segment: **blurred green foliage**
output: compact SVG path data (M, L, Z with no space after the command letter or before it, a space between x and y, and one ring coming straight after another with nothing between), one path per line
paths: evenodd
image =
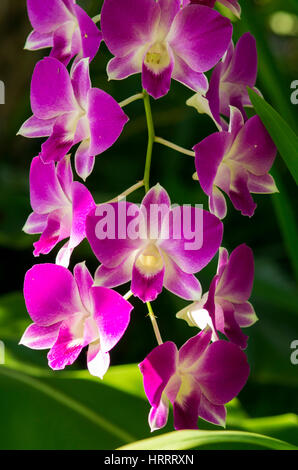
M39 151L40 139L32 140L15 135L21 125L30 114L30 80L35 63L44 56L44 51L34 53L22 50L25 40L31 28L27 18L25 1L0 0L1 65L0 76L6 87L6 105L0 105L0 136L2 157L0 164L0 245L1 257L0 338L6 345L6 366L0 366L0 412L2 423L0 434L0 447L4 449L53 448L63 449L114 448L150 436L147 421L149 406L145 398L137 365L120 368L121 364L140 362L156 344L145 306L135 298L131 323L124 337L112 353L112 364L118 365L110 371L102 382L79 370L86 367L85 352L81 355L79 363L67 372L54 373L46 369L46 352L31 351L17 344L29 320L21 294L25 271L35 263L55 261L55 253L34 260L32 253L32 238L24 234L21 229L30 211L28 175L31 160ZM298 245L298 240L291 236L290 247L286 231L294 232L297 193L295 184L282 159L278 156L273 168L281 193L273 196L255 196L258 206L254 218L243 217L229 205L223 244L230 250L244 242L251 246L255 253L256 274L252 300L260 321L249 330L250 339L247 351L251 368L251 375L248 384L228 409L228 428L264 434L298 445L298 366L290 362L291 344L298 336L297 288L291 255ZM297 107L290 103L290 83L298 77L298 9L296 0L240 0L243 10L242 20L235 23L234 40L246 31L252 32L257 40L259 56L259 80L257 84L266 99L297 133ZM112 198L142 178L147 141L147 131L142 102L135 102L125 109L131 120L114 146L96 159L96 167L86 184L98 203ZM199 115L184 104L193 92L173 81L170 93L158 101L152 100L153 115L157 134L189 149L216 129L208 117ZM192 180L194 165L192 159L156 144L153 151L151 184L159 182L167 189L173 203L203 203L207 209L207 200L198 183ZM153 306L164 340L174 340L179 346L197 331L175 317L175 313L187 303L164 290ZM105 68L110 55L104 44L91 66L92 85L102 88L120 101L141 90L140 76L133 76L121 82L107 82ZM70 267L85 259L90 270L94 272L98 264L85 240L74 253ZM216 259L198 275L205 291L208 287L216 268ZM91 16L98 14L101 2L96 0L81 0L81 4ZM293 15L287 29L275 21L279 12ZM144 195L141 188L130 199L139 202ZM200 429L217 429L200 421ZM118 292L125 293L129 287L122 286ZM165 431L172 430L171 420Z

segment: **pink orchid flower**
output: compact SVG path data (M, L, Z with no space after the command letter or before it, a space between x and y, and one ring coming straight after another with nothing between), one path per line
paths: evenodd
M236 107L231 107L231 115L229 131L216 132L194 146L197 176L203 190L209 197L209 210L221 218L225 217L227 210L225 198L221 190L227 194L235 208L243 214L251 217L254 213L256 206L250 193L268 194L278 191L272 176L268 174L276 156L277 150L269 134L258 116L254 116L244 123L243 115Z
M241 12L241 8L239 4L238 0L217 0L217 1L225 6L231 10L234 15L238 18L240 18ZM193 4L204 5L209 7L212 8L215 6L216 0L186 0L182 0L182 6L185 6L189 4Z
M246 348L248 337L242 332L241 328L251 326L258 320L253 307L248 300L252 291L254 275L254 263L252 250L246 245L242 244L233 250L230 256L225 248L220 248L218 266L216 275L211 282L209 292L203 295L200 301L196 301L179 312L176 317L186 320L190 326L196 326L203 330L208 325L213 329L213 341L218 340L218 331L224 334L228 339L244 349Z
M53 264L42 264L33 266L26 274L24 284L24 295L27 309L33 322L25 331L20 343L32 349L50 349L48 356L49 366L55 370L63 369L75 361L84 347L89 345L87 356L88 369L91 374L102 378L109 366L109 351L118 343L125 331L130 321L131 304L125 300L115 291L102 287L93 287L93 279L84 263L78 263L74 269L74 277L66 268Z
M253 88L259 94L259 90L255 87L257 76L257 51L255 38L249 33L245 33L240 38L235 47L232 41L227 52L222 61L217 64L211 76L208 92L205 97L199 93L196 94L187 101L187 104L194 107L201 113L206 113L212 118L219 129L227 130L227 125L224 119L221 118L221 115L228 117L230 116L230 105L238 108L242 113L245 120L247 117L244 107L251 107L250 99L248 94L247 87Z
M76 0L27 0L27 8L30 21L33 27L33 31L29 35L25 45L25 49L32 50L37 50L47 48L52 48L50 55L57 59L66 66L72 58L76 56L75 62L83 58L88 58L91 62L96 55L102 39L102 34L92 20L80 6L76 4Z
M173 406L174 424L175 430L188 429L197 429L198 416L216 425L225 426L226 410L224 405L237 396L247 381L249 374L249 366L244 352L235 344L220 340L210 344L212 332L208 327L197 335L191 338L178 350L174 342L167 342L160 345L151 352L139 366L143 376L145 392L152 408L149 415L149 424L152 431L162 428L167 424L169 401Z
M48 164L44 164L39 157L35 157L32 162L30 170L30 198L33 211L29 216L23 229L26 233L31 234L41 233L40 240L34 243L34 256L38 256L41 254L47 254L61 241L69 237L69 241L59 250L57 257L57 263L67 267L73 250L85 237L85 223L87 215L95 205L92 195L84 185L78 182L74 182L70 161L70 156L67 156L55 166L54 161Z
M195 91L207 91L208 81L203 73L211 69L226 52L232 36L232 26L230 21L208 7L197 5L190 5L180 9L180 0L121 0L104 0L101 16L101 24L104 41L111 52L115 57L108 63L107 72L110 79L122 79L137 73L142 73L142 84L144 89L156 99L166 94L170 90L171 77Z
M31 85L31 107L34 114L22 126L18 133L26 137L49 137L42 145L40 157L46 163L53 161L58 161L66 155L73 145L81 142L76 152L75 159L76 172L84 179L91 173L94 165L94 157L109 148L118 138L128 118L124 113L117 102L108 94L102 90L91 87L88 59L81 59L75 66L70 77L65 66L56 59L48 57L37 63L33 73Z
M194 275L209 263L218 250L222 239L223 225L219 219L203 209L187 206L186 211L184 207L178 206L171 208L168 194L160 185L156 185L145 196L140 207L134 204L123 201L118 203L100 205L88 215L86 223L86 234L91 247L101 264L95 275L95 284L110 287L114 287L127 282L131 280L131 291L144 302L154 300L162 290L163 286L170 291L179 296L186 299L200 298L201 288L200 283ZM106 226L109 233L105 233ZM108 227L111 219L112 225ZM104 232L100 232L101 227Z

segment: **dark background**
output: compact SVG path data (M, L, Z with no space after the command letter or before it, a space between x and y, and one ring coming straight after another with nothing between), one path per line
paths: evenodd
M279 155L272 169L281 193L273 196L254 196L258 206L253 218L242 217L228 202L228 215L225 220L224 246L230 251L243 242L247 243L254 251L256 271L252 301L260 321L247 331L250 337L247 351L251 368L251 375L247 385L239 396L243 409L253 418L298 412L298 366L290 362L290 343L298 338L297 277L297 227L295 218L297 195L295 184ZM30 211L28 177L31 160L39 151L41 139L26 139L16 134L21 125L30 115L30 82L34 64L45 55L47 51L33 52L22 50L31 27L27 17L25 0L0 0L0 78L6 85L6 104L0 106L0 135L1 149L0 172L0 289L0 337L19 359L46 365L46 352L29 351L17 344L29 318L24 307L21 294L24 274L33 264L41 262L54 262L57 248L47 257L34 258L32 254L32 242L36 239L23 233L22 228ZM235 23L234 41L247 30L253 33L257 40L259 55L259 77L257 85L265 97L297 132L297 107L290 103L291 82L298 78L298 3L294 0L245 0L240 2L243 8L242 21ZM129 105L125 110L130 119L119 139L112 148L96 158L95 170L86 182L97 203L113 198L143 177L147 138L147 132L142 101ZM173 81L170 93L158 101L151 100L156 134L189 148L216 130L208 116L198 115L194 109L184 105L193 92ZM203 203L207 209L207 201L198 183L192 180L194 165L191 158L156 144L153 151L151 185L158 182L166 188L173 203ZM135 306L127 333L112 353L112 364L139 363L156 344L145 306L136 299L132 299ZM174 340L179 346L197 331L188 327L186 323L175 318L175 313L188 303L164 290L153 306L164 340ZM140 75L134 76L120 82L107 82L105 70L110 54L102 43L99 53L91 65L92 85L103 89L120 101L141 90ZM83 259L93 274L98 264L85 240L75 251L71 260L71 268ZM217 258L198 275L205 292L216 270ZM83 0L79 2L91 16L98 14L100 2ZM130 197L139 203L143 196L143 188ZM85 353L81 354L79 364L73 367L85 368ZM119 292L124 293L130 289L128 285L120 288ZM297 429L291 438L298 444ZM12 435L10 447L14 446Z

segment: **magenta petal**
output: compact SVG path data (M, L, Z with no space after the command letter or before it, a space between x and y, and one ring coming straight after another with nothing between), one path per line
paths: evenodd
M198 334L196 336L192 337L180 348L179 353L179 364L184 371L188 369L193 367L200 359L207 349L211 340L212 332L211 328L207 327Z
M58 213L56 212L51 213L48 217L46 226L41 235L40 239L36 242L33 243L34 249L34 253L33 251L34 256L38 256L41 254L48 254L52 249L60 240L61 219L59 215L59 210Z
M179 0L158 0L158 3L161 10L161 16L160 21L159 28L163 33L165 37L167 34L176 15L179 11L180 9L180 5L181 1Z
M131 75L136 73L140 73L142 70L142 56L134 51L129 54L123 57L115 57L108 62L107 68L107 72L109 80L114 79L118 80L126 78Z
M229 302L225 301L219 301L222 308L224 316L224 327L222 331L230 341L238 345L240 348L245 349L247 346L248 337L242 331L240 327L235 318L234 309L234 305Z
M140 238L132 239L128 233L128 228L133 221L138 218L140 211L137 205L123 201L117 203L109 203L98 205L95 210L91 211L86 220L86 232L88 240L95 255L102 264L109 268L113 268L120 265L127 257L140 248L144 243Z
M219 250L218 264L217 269L217 274L221 275L224 269L228 262L229 256L227 249L226 249L222 247Z
M131 280L132 276L132 272L134 263L134 255L124 260L120 265L113 268L109 268L103 265L104 264L100 265L95 274L95 285L102 286L112 288L126 283Z
M277 150L268 132L258 116L254 116L247 121L238 134L231 150L233 160L234 160L242 164L247 170L256 175L263 175L269 171L274 161Z
M162 398L158 406L154 407L151 408L149 415L149 423L151 431L152 432L159 429L163 428L167 423L168 415L169 408L167 400Z
M77 150L75 156L75 168L78 175L85 181L92 172L94 167L95 161L95 157L90 154L90 138L82 141Z
M30 199L31 205L34 211L40 214L44 214L49 213L57 209L69 204L69 202L64 194L58 180L54 163L44 164L39 157L35 157L32 161L30 169Z
M97 53L102 39L102 35L95 23L79 5L74 5L74 9L77 17L80 29L82 45L83 53L83 58L89 58L89 62L91 62Z
M144 386L145 392L151 406L157 407L159 406L162 394L171 377L175 374L178 358L178 353L176 345L172 342L166 342L153 349L139 365L140 370L143 376Z
M42 144L41 149L40 157L44 163L61 160L70 150L74 143L74 136L77 120L76 115L72 113L68 113L62 115L57 118L53 127L52 133L48 139Z
M90 151L90 155L98 155L113 145L120 135L124 126L127 122L128 118L119 105L111 96L102 90L93 88L88 92L88 116L90 128L90 134L91 138Z
M130 321L130 313L133 309L132 305L128 302L119 294L113 290L102 287L92 287L90 292L93 299L94 311L94 318L99 329L101 350L104 352L108 352L116 345L123 335Z
M34 212L32 212L27 219L25 224L23 228L23 231L28 234L34 234L41 233L45 229L47 224L48 214L38 214Z
M59 26L56 30L53 35L53 47L50 53L50 57L56 58L60 62L66 66L67 66L69 62L73 56L72 51L72 40L74 33L76 25L73 21L68 21Z
M252 250L246 244L242 244L233 250L230 256L227 264L221 275L216 291L216 295L234 303L242 303L247 301L250 297L253 285L254 273L254 259Z
M189 5L182 9L176 16L173 22L169 35L168 40L171 47L192 69L198 72L204 72L212 68L226 52L232 36L232 26L230 21L208 7L196 5Z
M83 304L88 311L92 311L92 299L90 295L90 290L93 284L93 279L90 273L85 264L85 261L77 264L74 268L73 272L74 274L74 278L78 287L81 300Z
M254 202L248 188L248 174L243 169L238 167L234 172L233 177L231 184L231 188L228 193L232 203L237 210L241 211L241 214L252 217L257 206Z
M101 27L104 41L109 49L114 55L122 57L151 41L160 18L160 9L158 5L151 0L142 0L142 3L138 0L122 0L120 5L118 0L105 0L101 13Z
M146 221L147 231L148 238L154 239L158 239L160 236L162 224L163 221L169 213L170 207L171 202L168 194L164 188L159 184L157 184L149 190L143 199L141 206L141 210L144 215Z
M81 311L82 307L77 286L72 275L66 268L53 264L46 263L33 266L26 274L24 284L24 295L27 309L33 321L39 326L49 326L63 320L74 313Z
M85 230L86 224L86 219L91 209L95 208L95 203L91 194L87 188L82 184L78 182L74 182L72 185L72 224L69 243L70 248L74 248L85 238L86 234Z
M135 263L133 267L132 276L131 286L131 290L134 295L138 297L144 302L152 301L156 299L161 292L163 287L163 282L165 269L164 266L157 272L151 275L148 275L142 272Z
M211 113L216 123L221 124L220 110L220 86L221 74L223 65L220 61L216 66L213 71L210 79L209 88L206 94L206 97L208 101Z
M252 305L248 302L244 302L243 304L234 304L235 310L234 314L236 320L240 327L248 327L252 325L257 321L258 321L258 318Z
M221 219L225 218L225 217L227 213L227 207L225 197L221 191L215 186L214 185L213 190L211 195L209 198L209 206L210 212L217 216L217 217Z
M71 166L70 155L68 155L58 163L56 167L57 177L62 189L64 193L70 201L72 198L72 192L73 174Z
M270 174L260 175L255 175L251 173L248 173L248 188L251 193L268 194L278 192L278 189L273 178Z
M221 243L223 231L223 224L218 218L206 211L199 208L190 207L187 208L178 206L171 210L169 238L161 241L160 246L173 261L185 272L190 274L200 271L211 260L218 250ZM175 233L175 220L179 220L181 216L181 234Z
M191 89L198 92L206 92L208 89L208 81L205 75L201 72L197 72L190 68L187 64L182 58L175 54L174 57L174 68L172 74L172 78L176 80L185 85Z
M52 32L48 33L40 33L34 30L28 35L24 48L24 49L31 50L37 50L45 48L52 47L53 45L53 34Z
M50 326L39 326L34 323L30 325L25 331L19 343L32 349L46 349L51 348L56 341L59 333L60 325L61 327L61 321Z
M70 365L76 360L80 353L84 345L83 337L79 338L78 339L72 331L73 322L76 320L71 318L62 323L56 343L52 347L49 352L47 356L49 365L52 369L56 370L60 370L65 368L65 366Z
M27 120L23 124L16 135L21 135L28 138L45 137L49 136L52 132L55 121L56 118L46 120L37 118L33 115Z
M76 64L71 73L71 80L74 92L76 99L80 105L83 109L87 109L88 97L88 93L91 87L91 82L89 72L89 63L88 59L82 59Z
M229 132L231 135L231 141L234 141L239 133L243 127L245 123L243 115L239 109L237 107L233 106L229 106L230 110L230 115Z
M229 81L236 83L243 84L251 87L255 86L257 75L257 56L256 41L254 37L249 33L244 33L240 38L236 45L232 60L229 66L228 71Z
M27 0L27 5L28 15L33 28L42 33L48 33L55 30L58 26L66 21L72 19L71 13L68 9L64 1L58 0Z
M247 381L249 374L249 367L246 356L242 350L234 344L223 340L219 340L210 345L204 355L203 361L199 363L199 370L197 370L196 378L200 385L200 389L209 401L216 405L221 405L229 402L239 393Z
M169 65L158 73L156 73L148 68L144 61L142 67L142 86L153 98L157 99L167 94L170 88L171 81L171 77L174 66L174 62L172 57Z
M172 260L168 257L165 257L165 269L164 282L163 280L164 287L174 294L187 300L193 300L199 298L201 294L202 289L200 284L197 278L192 274L188 274L181 270L177 264Z
M199 388L196 388L194 383L193 389L189 390L187 388L187 394L183 395L183 384L181 390L173 406L174 420L174 426L176 430L189 429L197 429L197 424L199 413L199 407L201 394ZM179 396L181 392L181 399Z
M60 63L57 59L51 57L47 57L37 63L33 72L31 84L31 107L35 116L41 119L49 119L57 116L63 113L69 112L77 110L77 104L74 96L70 78L67 70L64 65Z
M227 132L219 132L212 134L193 147L195 154L195 162L198 178L201 186L203 190L207 195L211 196L212 194L214 181L219 167L224 157L227 150L231 144L231 135Z
M225 426L226 418L226 409L224 405L216 405L212 403L203 395L201 395L201 397L199 409L199 416L206 421L207 421L220 426Z

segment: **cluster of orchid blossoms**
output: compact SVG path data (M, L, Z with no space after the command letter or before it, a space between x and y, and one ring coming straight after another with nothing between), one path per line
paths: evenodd
M34 256L49 254L62 239L66 242L58 251L55 263L35 264L25 275L24 292L27 309L33 322L24 333L20 343L34 349L49 349L48 360L50 368L57 370L73 363L87 345L87 363L90 373L102 379L110 364L109 352L120 340L129 324L132 306L127 300L133 295L146 304L158 345L138 366L143 376L145 392L152 407L149 416L151 431L166 426L170 402L173 406L175 429L196 428L198 417L224 427L226 415L225 405L239 393L247 381L249 369L245 353L247 337L242 330L258 321L253 307L249 302L253 284L254 264L252 250L243 243L230 253L222 247L223 223L227 210L224 192L236 210L251 218L256 208L252 193L272 193L278 190L269 172L277 151L258 116L248 118L245 108L251 105L246 87L254 88L257 74L257 56L255 40L250 33L243 34L235 46L232 41L232 22L214 9L215 0L104 0L100 15L92 19L74 0L27 0L28 13L33 30L24 46L30 50L50 48L49 56L38 62L33 73L31 85L31 107L33 115L22 125L19 134L31 138L44 138L39 155L32 159L30 174L30 197L32 209L24 227L25 233L41 235L34 245ZM95 157L114 145L128 119L122 108L137 99L143 99L148 127L148 143L144 179L130 188L112 202L97 204L84 183L94 168ZM172 79L180 82L192 91L187 104L210 116L218 130L188 150L155 136L149 98L158 99L170 91ZM150 188L149 179L153 142L171 147L194 158L195 177L209 198L209 211L196 207L173 206L165 189L158 184ZM163 342L151 304L162 293L163 287L191 303L176 315L186 321L196 333L179 350L172 341ZM121 80L133 74L140 74L143 91L119 103L103 90L91 86L89 68L103 40L113 56L107 66L108 79ZM100 264L93 279L84 262L75 265L72 274L68 268L73 251L86 236ZM207 292L203 294L196 274L218 254L218 268ZM146 195L140 205L121 200L143 185ZM238 19L242 13L237 0L220 0ZM129 282L131 290L123 297L112 288ZM75 145L74 169L83 182L74 181L70 154ZM213 69L209 83L204 73Z

